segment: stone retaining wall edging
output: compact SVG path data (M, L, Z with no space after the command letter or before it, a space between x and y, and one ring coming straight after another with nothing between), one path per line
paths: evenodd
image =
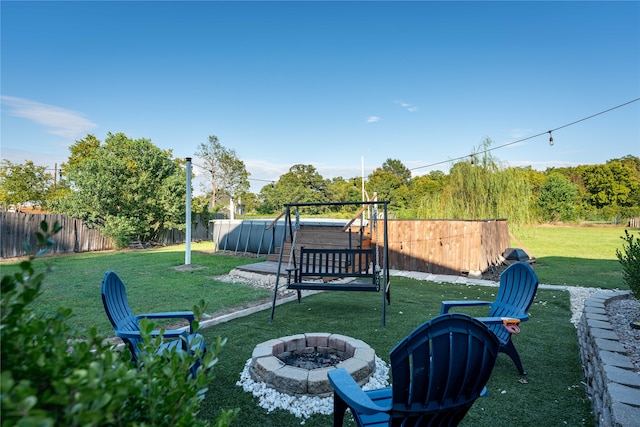
M608 303L616 299L630 297L630 291L602 291L594 294L585 301L583 313L578 326L578 336L587 392L592 404L595 424L600 427L627 427L638 426L640 422L640 374L634 371L634 366L608 320L606 309Z

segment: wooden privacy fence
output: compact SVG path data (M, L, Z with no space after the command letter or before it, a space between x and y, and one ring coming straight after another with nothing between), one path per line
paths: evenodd
M23 249L23 242L28 242L33 248L37 243L35 232L40 230L40 222L44 220L51 227L57 220L63 229L54 238L56 243L52 250L57 253L98 251L115 249L115 245L110 239L102 235L98 230L89 228L80 220L61 214L29 214L13 212L0 212L0 258L10 258L27 255ZM197 241L210 239L208 223L200 218L200 215L195 215L192 227L192 241ZM161 232L158 238L158 243L168 245L186 242L186 235L184 231L174 229Z
M502 219L494 220L470 221L462 220L388 220L389 265L391 269L425 272L439 274L457 274L473 271L485 272L490 267L502 264L501 256L510 244L507 220ZM382 241L382 235L377 237ZM376 235L372 236L375 242Z
M55 246L51 249L56 253L73 252L84 252L113 249L114 245L112 241L101 234L98 230L90 229L80 220L61 214L29 214L10 212L2 212L0 216L0 258L7 258L24 256L23 242L28 242L33 248L38 244L34 233L40 230L40 221L46 221L51 228L56 221L62 226L62 230L55 236Z

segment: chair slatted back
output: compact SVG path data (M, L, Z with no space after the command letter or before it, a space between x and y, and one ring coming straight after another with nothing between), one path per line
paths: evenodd
M484 324L463 314L452 313L436 317L422 325L405 338L391 351L390 355L393 383L392 387L393 407L391 414L391 425L396 426L457 425L480 395L493 369L499 349L499 341L487 328Z
M518 262L511 265L503 271L500 277L500 286L498 294L487 317L519 317L526 316L529 309L534 300L538 285L538 281L537 276L531 266L524 262ZM507 341L510 335L508 330L501 325L491 324L488 328L498 335L499 339L503 342Z
M139 331L139 324L129 305L124 284L118 275L114 271L110 270L105 273L102 283L102 299L105 310L110 321L115 330L126 331ZM140 351L138 347L139 339L123 339L130 349L134 359L136 354Z

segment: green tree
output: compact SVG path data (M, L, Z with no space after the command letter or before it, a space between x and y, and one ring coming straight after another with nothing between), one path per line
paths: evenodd
M341 177L337 177L330 180L328 184L328 200L338 202L357 202L362 200L361 189L361 178L356 179L354 178L347 180ZM341 206L336 206L334 211L345 213L346 217L355 212L360 208L356 205L345 205Z
M45 207L52 194L54 181L53 175L47 172L45 166L38 166L28 159L24 164L15 164L5 159L0 168L0 203L5 211L11 206L15 207L16 211L20 211L22 207L28 204Z
M392 173L403 180L405 184L408 184L411 178L411 172L400 160L394 159L389 158L383 163L381 167L383 171L387 171Z
M234 150L229 150L221 157L221 164L222 178L220 182L219 190L228 196L230 201L229 209L232 220L234 219L235 209L235 205L238 199L249 192L250 184L248 179L249 175L246 169L244 162L237 158Z
M104 143L92 149L92 155L82 156L65 165L66 179L71 191L56 201L54 205L55 210L83 220L87 225L97 227L106 235L112 238L119 248L128 246L131 240L152 241L157 239L161 231L175 228L184 229L186 186L186 175L183 167L184 161L172 157L171 151L162 150L146 139L132 140L122 133L113 134L109 133ZM72 154L76 147L71 146Z
M628 185L630 189L629 198L628 196L629 205L640 209L640 158L632 155L628 155L618 159L614 159L607 162L619 162L623 168L628 169Z
M548 175L546 182L542 186L538 195L537 204L541 213L541 217L544 221L551 222L561 221L566 222L574 221L577 217L576 204L578 197L578 191L576 186L570 182L568 178L558 173L552 173Z
M629 186L632 173L631 169L622 166L621 162L613 162L603 165L594 165L587 168L583 174L583 178L588 194L588 202L596 208L601 208L607 206L626 206L628 198L631 192Z
M207 143L201 143L198 147L195 155L203 160L209 177L208 183L204 185L204 189L211 194L210 204L210 208L215 211L216 205L220 200L222 196L226 196L230 198L230 213L233 214L233 201L249 191L250 184L248 179L249 175L244 164L237 156L235 150L224 147L215 135L210 135Z
M439 205L439 196L447 185L448 181L448 175L439 170L429 172L429 174L417 176L411 179L409 186L409 193L410 205L415 213L411 217L418 218L427 218L432 216L426 212L430 211L434 204Z
M240 211L244 214L255 214L259 205L257 195L251 192L245 192L238 200L238 207Z
M368 177L367 189L371 198L374 192L377 193L378 200L389 200L393 209L403 210L407 207L409 199L409 182L411 178L411 173L399 160L387 159L380 168L373 171Z
M92 134L88 134L84 139L76 141L69 149L70 151L70 155L66 163L62 167L64 176L66 168L75 166L85 160L96 157L99 150L101 142Z
M640 158L630 155L617 159L608 160L606 164L588 165L582 165L564 168L551 168L546 171L547 175L554 172L560 173L569 179L577 187L581 203L576 206L580 216L586 219L601 220L621 219L620 216L636 216L640 211Z
M262 188L260 192L259 197L262 203L260 207L259 212L263 214L272 214L282 210L285 204L297 201L301 203L316 202L325 202L330 201L329 194L329 182L319 174L314 166L310 165L297 164L291 167L289 171L281 176L277 182L272 185L268 185ZM323 211L318 209L308 209L309 213L315 214Z

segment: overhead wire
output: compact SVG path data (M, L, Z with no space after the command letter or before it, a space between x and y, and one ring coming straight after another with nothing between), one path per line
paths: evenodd
M628 105L635 102L640 101L640 98L636 98L626 102L615 106L591 115L540 133L514 141L482 150L484 152L489 152L513 145L548 134L550 137L549 143L553 146L553 141L552 132L565 128L590 119ZM413 168L409 168L409 170L416 170L453 162L471 157L477 153L472 153L466 155L425 165ZM269 180L253 178L248 178L249 180L263 182L273 183L273 180ZM194 164L194 166L207 170L204 166Z
M250 178L249 176L248 180L253 181L265 182L272 183L273 185L274 181L272 180L262 179L254 178ZM193 162L192 160L192 166L195 166L206 171L210 170L206 167Z
M541 133L497 146L488 148L481 151L488 152L502 148L522 142L548 134L550 135L550 144L553 145L552 132L568 127L614 110L625 106L635 102L640 101L640 97L632 100L586 117ZM477 153L470 154L451 159L408 169L411 170L416 170L439 165L468 158Z

